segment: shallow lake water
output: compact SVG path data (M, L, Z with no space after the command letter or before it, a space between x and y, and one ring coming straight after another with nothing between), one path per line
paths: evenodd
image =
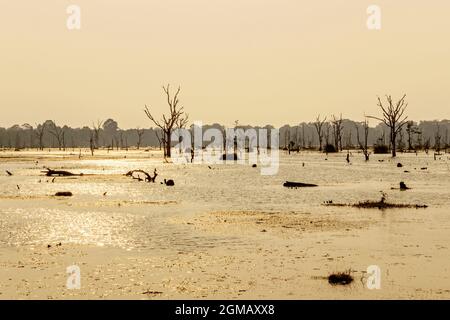
M59 282L48 286L48 293L57 291L64 278L65 262L51 263L55 253L46 249L48 244L54 246L61 242L67 253L79 251L69 248L94 248L99 262L86 261L93 269L87 272L96 275L97 263L104 264L103 270L110 271L111 283L92 283L90 289L103 295L85 292L86 297L104 297L105 292L127 298L133 289L113 290L122 273L132 269L147 278L148 264L155 265L167 260L164 274L146 280L156 286L160 285L160 277L169 275L179 277L179 283L186 283L183 274L201 270L191 291L175 291L160 297L242 297L226 288L245 282L260 284L246 288L247 298L429 298L450 297L450 154L444 154L434 159L432 154L399 154L395 160L388 155L372 155L369 162L364 161L362 154L353 151L347 164L346 152L327 155L315 152L281 153L278 175L262 176L260 167L254 168L250 164L180 165L164 162L159 151L100 151L92 158L86 150L80 159L77 152L42 151L0 152L0 262L10 266L10 277L16 273L17 264L28 257L30 269L41 268L35 276L25 273L22 279L32 280L38 288L44 271L51 271ZM368 265L379 265L383 273L385 289L376 293L369 291L360 283L357 289L349 291L330 290L321 278L329 272L353 268L362 277ZM325 206L325 202L351 204L367 200L380 200L383 192L390 203L427 205L427 209L359 209L348 206ZM151 173L156 167L158 175L155 183L148 183L124 176L129 170L141 169ZM41 172L44 167L66 170L84 175L71 177L47 177ZM283 187L285 180L317 184L319 187L291 189ZM12 297L17 290L27 295L39 290L27 287L20 291L13 286L8 286ZM71 191L73 197L54 197L58 191ZM161 183L165 179L173 179L176 185L170 188ZM411 189L404 191L398 189L401 180ZM202 274L217 274L211 279L201 278ZM36 264L35 254L46 264ZM173 268L178 265L185 269L174 273ZM138 259L135 265L129 266L131 259ZM85 253L72 259L82 260ZM8 258L14 251L18 258ZM160 262L149 262L157 256ZM14 174L8 177L6 169ZM223 274L229 275L223 283ZM111 262L117 258L120 264Z
M396 219L425 224L430 218L439 221L443 229L450 226L450 156L445 154L434 160L432 155L400 154L396 160L386 155L372 155L370 162L364 162L362 154L352 153L350 165L345 160L346 153L329 155L307 152L286 154L281 152L279 172L272 176L262 176L259 168L252 168L250 164L229 164L219 165L197 164L179 165L164 163L158 152L131 152L102 152L98 158L90 159L88 155L80 159L76 156L61 152L45 153L29 152L6 154L0 163L0 172L11 171L14 176L0 175L0 244L14 246L51 243L57 241L129 248L175 248L179 246L204 246L218 245L209 239L191 238L188 230L165 223L168 217L188 215L216 211L248 211L281 212L285 214L302 213L371 219ZM327 207L322 204L330 199L335 203L354 203L366 200L377 200L381 198L381 191L385 192L389 202L428 205L428 209L391 209L390 213L344 207ZM123 175L129 170L142 169L151 173L156 167L158 175L156 183L139 182ZM67 170L85 175L80 177L56 177L54 181L42 173L43 167ZM288 189L281 185L287 180L318 184L315 188ZM58 198L51 196L59 191L71 191L75 196L68 198ZM165 178L175 180L175 187L167 187L160 182ZM412 189L405 191L397 190L400 181L404 181ZM215 239L218 243L234 239ZM173 234L170 239L163 238L168 234ZM164 228L174 229L163 233ZM399 161L404 167L397 168Z

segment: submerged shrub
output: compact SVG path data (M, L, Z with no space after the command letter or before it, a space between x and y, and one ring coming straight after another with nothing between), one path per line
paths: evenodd
M354 279L351 274L351 272L349 269L348 271L330 274L328 278L328 282L332 285L348 285L354 281Z

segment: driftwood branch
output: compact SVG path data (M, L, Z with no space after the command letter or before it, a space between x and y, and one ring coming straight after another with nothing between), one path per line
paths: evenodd
M140 170L132 170L126 173L125 176L129 176L140 181L142 181L142 180L139 176L135 177L134 174L137 173L141 173L145 175L145 181L148 182L152 182L154 183L157 176L158 175L155 168L154 171L153 176L152 176L148 173L146 171L142 170L138 169Z

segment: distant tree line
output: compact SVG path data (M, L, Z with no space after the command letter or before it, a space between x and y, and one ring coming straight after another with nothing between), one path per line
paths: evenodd
M298 149L322 149L329 148L338 151L350 149L359 149L358 134L362 137L366 127L365 122L357 122L347 119L343 119L337 124L332 121L327 121L323 122L321 131L322 141L320 142L318 133L317 122L301 123L295 126L289 125L285 125L280 128L280 145L285 149L297 150ZM450 140L450 120L443 120L439 121L408 121L397 134L396 141L396 150L401 151L409 151L431 149L440 149L449 148ZM379 145L383 145L390 148L390 130L388 126L383 123L379 123L376 127L371 127L367 126L368 136L368 145L372 147ZM334 127L338 125L339 129Z
M108 148L112 150L126 150L130 148L138 149L152 147L164 149L163 133L161 128L145 128L121 129L116 121L112 119L79 128L74 128L48 120L41 124L31 125L27 123L22 125L15 125L9 128L0 128L0 148L19 149L32 148L36 149L55 148L62 150L66 150L78 148ZM386 124L380 123L374 127L369 127L367 122L357 122L332 115L329 122L325 117L312 122L303 122L296 125L285 125L280 128L280 147L290 151L317 149L330 152L351 149L361 149L366 131L367 131L367 145L371 147L378 146L385 146L390 149L390 129ZM428 150L433 149L438 151L450 148L450 120L443 120L439 121L408 121L398 132L396 136L396 151ZM257 129L261 128L272 129L271 125L259 127L255 126L236 125L235 127L246 129L252 128ZM202 129L215 128L223 131L225 127L216 123L211 125L204 125ZM320 129L320 140L318 133L318 125Z
M330 118L318 116L313 122L282 126L279 130L280 137L279 146L289 152L311 149L316 149L327 153L353 149L362 150L365 160L369 160L370 152L368 147L372 147L374 153L391 153L394 158L397 151L412 151L433 149L438 153L443 149L448 150L450 142L449 138L450 120L416 122L409 120L405 112L408 105L405 94L396 102L391 95L386 95L384 100L379 97L377 105L382 112L382 116L365 116L364 122L356 122L333 114ZM89 147L93 156L95 149L104 148L111 150L127 150L131 147L139 149L143 147L158 147L164 151L164 157L170 157L173 144L171 134L178 128L187 128L188 115L179 101L180 87L172 94L169 84L162 87L167 100L168 110L160 119L155 118L147 104L143 111L155 127L151 128L120 129L116 120L98 121L82 128L73 128L48 120L41 124L33 126L29 124L15 125L10 128L0 128L0 147L13 149L36 148L42 150L46 148L57 148L61 150ZM234 124L234 129L273 129L269 124L263 127L242 126L237 119ZM202 129L214 128L225 134L225 127L216 123ZM369 119L376 119L380 123L374 127L369 127ZM189 128L192 138L194 129L192 124ZM224 151L228 137L224 134ZM233 143L236 149L237 141L235 136ZM251 145L246 140L245 145Z

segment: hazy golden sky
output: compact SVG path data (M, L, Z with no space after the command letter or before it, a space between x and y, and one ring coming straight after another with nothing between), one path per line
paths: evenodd
M27 122L32 124L48 119L76 126L89 125L92 121L109 117L116 119L122 128L151 126L142 109L146 103L158 114L167 109L161 85L165 83L182 86L181 100L192 120L230 124L237 118L241 123L282 125L312 120L318 113L325 114L342 113L345 118L362 119L363 114L377 114L376 96L390 93L396 97L407 92L410 117L414 119L450 118L450 0L308 0L75 0L71 1L51 0L0 0L0 127ZM370 31L366 28L367 7L372 4L380 5L382 12L382 30ZM67 8L71 3L81 6L81 31L70 31L66 28Z

